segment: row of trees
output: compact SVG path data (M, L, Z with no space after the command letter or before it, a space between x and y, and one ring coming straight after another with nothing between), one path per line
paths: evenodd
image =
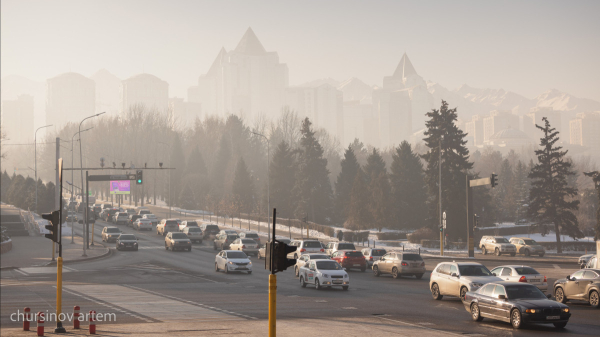
M13 205L21 209L35 211L36 186L34 178L29 177L26 178L21 175L14 175L10 177L5 170L1 177L0 197L2 202ZM41 179L38 182L38 213L50 212L55 210L55 186L53 182L49 182L44 184Z

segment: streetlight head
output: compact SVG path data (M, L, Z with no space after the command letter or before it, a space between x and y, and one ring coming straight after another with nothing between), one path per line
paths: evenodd
M113 168L116 168L116 163L114 162L112 162L113 166Z
M124 170L126 164L125 164L123 161L122 166Z
M163 163L161 162L159 162L159 167L162 168L163 167Z

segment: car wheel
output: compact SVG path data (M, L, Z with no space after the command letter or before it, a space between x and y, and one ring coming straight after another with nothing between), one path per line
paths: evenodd
M299 271L297 267L295 267L295 276L298 277L299 275Z
M300 281L301 287L305 288L306 287L306 283L303 276L300 276Z
M514 309L511 313L510 320L510 322L513 327L513 328L518 329L522 328L523 324L522 321L522 317L520 312L518 309Z
M563 287L559 287L555 289L555 300L558 302L563 303L563 304L567 302L567 299L562 288Z
M558 323L554 323L552 324L556 327L555 328L559 329L563 329L567 324L567 322L556 322Z
M596 308L600 308L600 296L598 292L599 291L592 290L589 295L589 302L592 307Z
M219 270L218 264L215 262L215 271L218 272Z
M168 250L169 248L167 244L165 244L165 250Z
M228 274L229 272L227 265L226 263L225 265L225 273Z
M544 253L540 253L539 256L540 257L544 257Z
M416 279L422 279L423 275L424 274L415 274Z
M517 254L515 253L510 253L510 256L513 257Z
M395 279L399 278L399 275L398 270L395 266L392 270L392 277Z
M315 288L318 290L322 290L322 286L321 286L318 278L316 278L315 281Z
M501 253L498 248L495 248L495 255L497 256L501 256Z
M472 319L475 321L482 321L483 319L483 318L480 314L480 312L479 307L477 303L473 303L471 306L471 311Z
M259 260L263 258L262 257L260 253L260 251L257 255L257 257Z
M462 287L460 291L460 295L461 301L463 301L464 302L466 298L466 294L468 290L467 289L466 287Z
M487 251L484 245L482 248L481 246L482 253L483 255L487 255Z
M432 296L434 300L440 300L444 297L440 293L438 284L434 283L432 286L431 290Z
M530 255L530 253L529 249L525 249L524 251L524 255L527 257L531 256Z
M373 268L373 272L374 276L378 277L379 276L381 275L378 269L378 266L374 265Z
M350 286L342 286L342 289L345 291L347 291L349 287Z
M192 250L191 246L189 249L188 247L188 252L191 252Z

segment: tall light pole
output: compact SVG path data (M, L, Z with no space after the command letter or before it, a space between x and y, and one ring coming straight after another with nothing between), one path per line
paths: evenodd
M442 152L442 136L440 133L439 148L439 159L438 163L439 173L439 184L438 182L439 190L439 224L442 229L440 232L441 233L440 242L440 255L443 256L444 241L443 241L445 237L445 230L443 229L442 208Z
M269 171L270 163L270 146L268 138L265 135L252 131L253 134L263 137L266 140L268 149L267 173L267 177L268 197L268 208L267 212L268 218L268 239L270 242L271 238L270 217L270 182L269 184L270 179L269 175L270 175ZM275 239L274 237L273 240Z
M80 158L81 177L82 203L83 201L83 190L84 186L83 175L82 147L81 134L81 126L84 121L91 118L99 116L106 112L95 114L85 118L80 122L79 129ZM84 223L85 225L83 229L84 233L84 238L83 242L84 250L84 257L85 255L85 248L86 244L89 240L88 226L89 218L88 214L89 198L90 197L86 196L86 207L83 213L85 218ZM93 238L93 232L92 235Z
M72 176L71 181L74 182L74 169L73 171L74 165L74 145L73 147L74 141L74 137L79 134L81 133L79 131L73 135L72 140L72 150L71 148L72 156L72 167L71 173L72 171ZM73 186L75 185L71 184L71 198L73 197L74 193ZM87 131L89 130L93 128L93 127L80 131L83 132Z
M171 172L169 171L169 211L169 218L171 218L172 201L171 198ZM163 144L168 146L169 148L169 153L171 152L170 150L171 146L170 144L163 142L159 142L159 144ZM169 166L171 166L171 156L169 156ZM162 166L161 167L162 169Z
M35 155L34 153L35 159L34 158L35 164L35 184L36 188L35 201L35 211L37 214L38 210L37 204L38 194L38 187L37 168L37 131L43 128L49 127L53 125L48 125L37 128L34 134L34 139Z

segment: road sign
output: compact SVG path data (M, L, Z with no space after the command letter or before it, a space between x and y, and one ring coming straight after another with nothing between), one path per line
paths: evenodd
M88 177L88 181L98 181L129 180L136 180L136 174L126 174L124 175L96 175L90 176Z
M443 212L443 215L442 217L445 221L446 217L446 212Z
M444 218L443 223L443 228L446 229L446 221Z

